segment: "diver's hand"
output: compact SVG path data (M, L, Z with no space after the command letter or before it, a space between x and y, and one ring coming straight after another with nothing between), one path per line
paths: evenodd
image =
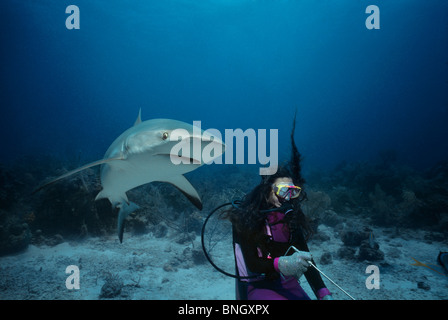
M309 266L308 261L312 260L310 252L299 251L290 256L283 256L278 258L278 270L285 276L293 276L297 279L299 279L307 269Z

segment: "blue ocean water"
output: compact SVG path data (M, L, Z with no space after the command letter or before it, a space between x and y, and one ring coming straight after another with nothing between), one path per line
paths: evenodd
M100 159L109 145L119 134L132 125L141 107L143 120L153 118L171 118L188 122L201 121L203 129L278 129L280 159L289 152L289 138L294 110L298 109L296 140L308 166L331 168L342 161L376 161L381 150L395 150L400 162L424 169L448 158L448 3L442 0L358 1L297 1L231 0L97 1L5 0L0 3L1 77L0 98L2 109L0 128L2 139L1 162L12 162L25 155L47 154L67 158L81 155L84 162ZM380 8L380 29L366 29L367 6L372 4ZM76 5L80 12L80 29L66 29L66 7Z
M234 282L218 282L210 265L193 264L193 250L198 248L203 219L213 208L252 189L260 179L232 168L214 176L204 167L187 175L205 202L201 213L168 184L154 183L128 193L143 209L128 218L124 245L117 242L116 213L109 203L94 200L100 189L97 171L87 171L71 180L30 196L35 186L68 170L102 158L112 141L133 124L140 108L144 119L169 118L191 123L199 120L203 129L278 130L280 164L288 158L290 151L290 135L294 114L297 109L295 140L302 154L309 201L302 206L321 227L312 245L317 258L327 256L327 262L318 264L359 299L447 299L445 275L410 265L416 259L430 265L447 245L448 109L448 2L444 0L276 0L1 0L0 5L0 134L3 140L0 149L0 299L102 299L102 275L125 278L127 293L117 296L124 299L232 299ZM366 262L381 265L381 290L366 290ZM73 292L66 286L66 266L82 265L82 290ZM372 13L365 10L370 4L379 8L379 29L368 29L366 23ZM72 12L66 9L73 4L79 9L79 29L66 28ZM356 257L349 241L360 237ZM231 251L223 251L232 269ZM361 241L366 234L370 239L368 247ZM332 288L336 298L346 298L339 292ZM39 158L48 160L47 167Z

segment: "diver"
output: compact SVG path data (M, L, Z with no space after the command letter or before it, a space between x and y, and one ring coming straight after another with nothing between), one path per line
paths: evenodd
M237 275L236 286L237 299L259 300L306 300L311 299L300 285L298 281L301 276L305 276L311 288L318 299L332 300L331 293L326 287L318 271L314 268L309 268L309 260L315 265L307 245L307 240L313 233L309 223L300 206L300 202L306 198L306 194L302 189L305 182L301 175L300 155L294 143L294 136L295 119L291 135L292 147L292 157L289 163L270 176L262 176L262 182L226 212L226 218L232 222L235 259ZM294 245L300 251L292 253L287 249Z
M317 299L332 299L330 294L317 270L309 267L308 261L313 261L307 245L306 240L312 235L312 231L299 205L301 189L294 180L286 169L282 168L274 175L267 177L246 196L238 205L233 207L227 214L233 226L234 246L236 261L236 267L239 277L237 281L237 299L261 300L305 300L310 299L297 280L304 274ZM284 255L292 244L301 251L289 255Z

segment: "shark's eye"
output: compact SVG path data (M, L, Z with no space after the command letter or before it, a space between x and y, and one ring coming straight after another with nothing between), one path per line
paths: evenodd
M162 139L165 140L167 139L169 135L168 132L164 132L162 135Z

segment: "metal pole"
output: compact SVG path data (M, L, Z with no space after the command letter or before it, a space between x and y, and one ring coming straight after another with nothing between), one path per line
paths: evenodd
M337 284L324 273L314 265L311 261L306 261L313 267L326 278L339 289L345 294L353 300L357 300L349 294ZM296 252L300 252L299 251L296 247L292 246L286 251L285 255L288 253L291 248L295 250Z
M337 284L331 279L315 266L311 261L306 261L319 272L332 283L339 289L353 300L357 300L349 294Z

